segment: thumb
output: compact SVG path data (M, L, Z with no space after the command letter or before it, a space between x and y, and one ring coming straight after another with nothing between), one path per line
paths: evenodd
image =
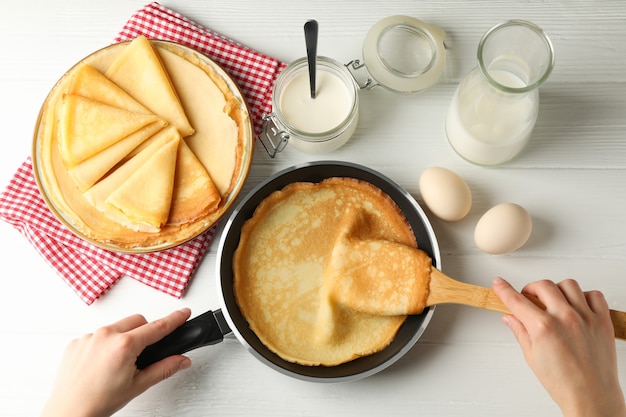
M531 343L526 329L522 322L513 315L504 315L502 318L503 323L510 328L514 336L520 345L525 352L527 346Z
M154 385L172 376L179 371L191 367L191 362L188 357L181 355L174 355L163 359L147 367L139 372L136 378L137 383L136 387L138 391L137 395Z

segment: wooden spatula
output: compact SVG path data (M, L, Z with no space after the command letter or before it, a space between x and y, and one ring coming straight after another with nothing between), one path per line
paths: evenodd
M428 306L446 303L451 303L462 304L502 313L506 314L510 314L510 312L491 288L488 288L460 282L449 277L437 269L432 266L430 274L430 282L426 304ZM610 313L616 338L626 340L626 312L619 311L610 309ZM545 308L539 300L532 296L527 295L525 296L541 308Z
M434 267L429 256L421 250L390 241L376 240L340 239L336 243L325 273L325 283L327 294L337 302L357 310L377 315L399 315L420 314L425 307L448 303L461 304L508 314L510 313L492 289L461 282L449 277ZM615 338L626 339L626 312L611 310L611 316L615 332ZM538 299L528 297L536 304L543 308Z

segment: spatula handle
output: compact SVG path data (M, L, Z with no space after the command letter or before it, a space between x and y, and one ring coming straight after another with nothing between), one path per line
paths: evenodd
M454 280L435 268L431 270L431 277L429 293L427 301L427 305L431 305L449 303L461 304L498 312L505 314L510 314L510 312L491 288L483 287ZM614 310L610 310L611 319L614 327L615 338L626 340L626 312ZM543 309L546 307L534 296L524 295L536 305Z
M619 311L615 310L610 310L611 319L614 327L615 337L621 339L626 340L626 312Z
M509 311L492 289L462 282L452 279L437 269L432 267L429 286L429 291L426 304L431 305L450 303L466 305L488 310L509 314Z

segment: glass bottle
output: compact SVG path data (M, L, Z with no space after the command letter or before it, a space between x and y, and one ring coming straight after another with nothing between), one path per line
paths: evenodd
M477 52L478 64L460 83L453 97L446 120L446 133L450 144L458 154L470 162L482 165L495 165L508 161L517 155L527 144L537 118L539 106L539 96L538 87L549 77L554 65L554 51L551 41L541 28L533 23L521 20L512 20L497 25L484 34L480 41Z

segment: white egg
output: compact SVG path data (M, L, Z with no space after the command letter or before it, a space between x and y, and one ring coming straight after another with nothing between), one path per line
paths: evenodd
M512 252L520 248L526 243L530 236L532 231L532 220L528 212L522 207L513 203L505 203L494 206L490 209L481 217L476 226L474 236L475 242L479 249L491 254L503 254Z
M469 213L472 203L472 197L470 189L468 185L459 175L448 169L441 167L430 167L422 172L419 181L419 187L422 199L430 211L436 216L447 221L457 221L462 219Z

